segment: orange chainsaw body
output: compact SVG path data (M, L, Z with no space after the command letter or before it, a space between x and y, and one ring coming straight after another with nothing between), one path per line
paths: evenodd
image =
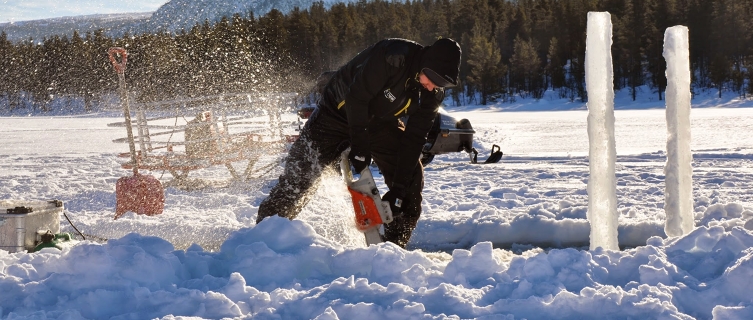
M369 196L362 193L349 187L348 189L351 195L353 205L355 212L355 220L357 229L362 232L374 227L377 227L383 223L379 210L373 199Z
M361 171L357 180L354 178L350 163L348 159L348 149L341 156L340 169L345 183L350 193L355 214L355 222L357 229L365 235L367 245L376 244L383 241L379 231L382 224L391 223L393 219L392 213L388 202L382 200L369 166Z

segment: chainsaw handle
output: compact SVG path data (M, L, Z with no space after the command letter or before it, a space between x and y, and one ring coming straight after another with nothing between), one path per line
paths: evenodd
M126 49L119 47L111 47L108 51L108 56L117 74L124 74L126 68L127 60L128 55ZM122 58L120 62L117 62L116 55L118 55Z
M348 157L350 149L350 147L342 152L340 159L340 170L343 177L344 183L345 181L346 186L350 186L354 181L354 177L351 169L351 165Z
M354 183L358 181L362 178L372 179L374 178L368 165L359 173L359 178L360 179L356 180L353 174L351 163L348 156L349 155L350 147L341 153L340 162L340 170L344 181L346 186L350 186Z

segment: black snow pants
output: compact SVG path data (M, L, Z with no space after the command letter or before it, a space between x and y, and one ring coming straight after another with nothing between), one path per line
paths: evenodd
M301 131L299 138L293 144L285 161L285 168L276 185L272 188L268 197L260 204L257 217L257 224L267 217L274 215L294 219L315 193L323 170L327 167L339 163L341 153L349 146L350 140L348 125L346 121L325 107L320 105L311 116ZM370 147L373 159L383 174L386 184L390 186L400 157L400 143L404 127L401 121L396 119L389 121L371 121L369 128ZM406 190L402 214L396 216L393 222L385 225L385 240L405 248L418 221L421 211L423 181L423 169L419 163L413 173L412 182Z

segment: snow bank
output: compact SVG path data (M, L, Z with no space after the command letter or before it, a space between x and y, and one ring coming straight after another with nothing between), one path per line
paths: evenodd
M166 240L133 234L103 244L83 242L63 250L47 249L30 254L0 252L0 309L7 318L158 318L166 315L211 318L252 316L256 318L349 319L442 317L477 318L545 318L600 319L614 317L689 319L719 317L745 318L753 309L749 288L753 283L753 236L741 228L699 227L683 238L651 238L648 245L623 251L560 249L532 249L519 255L492 247L491 242L480 242L468 250L456 249L450 254L403 250L389 243L363 248L344 247L321 237L305 222L273 217L256 227L242 229L232 234L217 253L208 253L197 246L177 251Z

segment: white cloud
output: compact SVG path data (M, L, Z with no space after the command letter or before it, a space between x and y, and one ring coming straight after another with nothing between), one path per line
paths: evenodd
M43 19L67 16L72 16L96 14L138 12L148 12L155 11L169 0L132 0L126 1L104 0L0 0L0 23L9 22Z

